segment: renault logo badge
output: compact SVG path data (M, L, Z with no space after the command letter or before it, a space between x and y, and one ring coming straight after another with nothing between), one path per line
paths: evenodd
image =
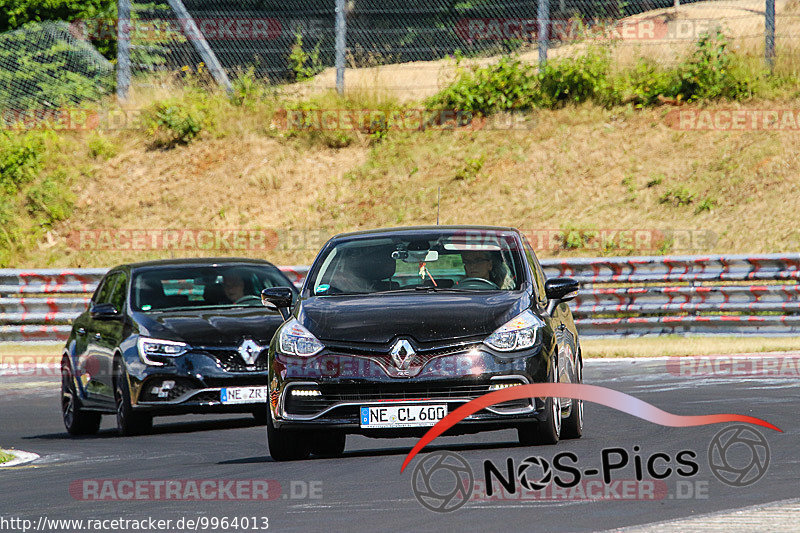
M263 348L254 341L246 338L238 348L238 352L248 366L254 365Z
M399 339L394 345L390 353L395 364L398 369L408 369L412 360L416 353L407 339Z

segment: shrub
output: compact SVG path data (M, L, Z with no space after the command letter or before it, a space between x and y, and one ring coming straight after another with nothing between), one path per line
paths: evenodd
M689 101L724 98L735 100L746 98L751 94L749 81L735 62L728 48L728 44L723 34L717 32L713 35L703 35L698 42L694 53L683 63L678 67L672 96Z
M89 155L94 158L110 159L119 153L116 145L106 137L98 133L94 133L87 139L87 144Z
M255 78L254 67L250 66L248 70L236 77L232 83L232 91L230 95L231 103L238 106L251 106L265 97L268 92L264 83Z
M66 186L66 175L62 170L30 187L27 192L27 209L29 214L35 218L37 224L41 226L50 226L53 222L66 219L71 213L73 205L73 197Z
M671 204L675 206L689 205L689 204L693 203L695 196L690 190L684 187L680 187L671 189L666 192L658 199L661 204Z
M296 39L289 56L289 67L297 82L308 80L323 70L320 58L320 52L321 40L310 53L304 52L302 35L298 32L296 35Z
M0 131L0 187L10 194L16 193L20 186L33 180L41 168L41 161L44 150L43 139L41 135L33 133L19 135Z
M534 98L538 106L551 108L560 107L569 103L580 103L591 100L603 103L608 99L611 86L608 75L610 63L608 49L589 48L586 52L574 58L568 58L547 63L538 76L538 89Z
M605 106L633 103L640 107L658 104L661 97L683 101L709 100L723 98L738 100L750 97L755 89L754 81L741 60L730 53L727 42L721 33L701 37L693 53L676 67L666 68L652 61L642 60L633 67L612 74L609 48L590 46L578 56L550 61L538 72L533 65L526 64L513 57L504 57L494 65L461 69L455 81L426 102L430 109L449 109L482 114L534 108L556 108L588 101Z
M522 62L515 58L503 57L497 64L484 67L476 67L466 70L462 69L455 82L428 100L428 107L434 109L447 109L482 114L488 114L510 110L523 110L533 107L534 103L532 97L536 91L538 83L536 70L533 66Z
M156 103L145 111L142 116L148 134L153 137L153 145L157 147L172 148L180 144L188 144L210 125L211 121L210 106L207 99L201 93L195 94L189 93L182 100L170 99Z

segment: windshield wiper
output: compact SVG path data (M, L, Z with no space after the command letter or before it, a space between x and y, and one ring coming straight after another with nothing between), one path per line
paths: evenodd
M450 288L437 287L430 285L419 285L412 287L406 287L395 289L390 289L374 292L377 293L387 293L410 292L470 292L466 289Z

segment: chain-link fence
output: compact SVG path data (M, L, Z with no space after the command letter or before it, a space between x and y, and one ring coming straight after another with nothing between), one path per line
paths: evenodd
M107 93L109 62L93 51L87 41L114 39L118 50L117 72L118 92L124 96L130 83L133 87L172 83L199 71L208 72L223 86L245 73L277 83L313 78L312 87L325 89L369 85L414 96L430 94L452 77L453 55L468 61L489 61L503 54L515 53L530 63L572 55L588 42L611 47L615 58L621 61L650 57L664 64L679 61L702 34L722 30L735 49L769 60L773 49L778 58L795 58L800 50L800 0L716 0L688 2L684 0L372 0L119 0L119 20L86 20L36 26L39 30L19 30L0 36L0 107L55 101L50 90L57 85L56 97L75 100L95 96L82 85L74 87L73 72L94 83L97 95ZM69 56L55 73L42 68L46 48Z
M622 61L648 57L664 64L680 61L702 35L722 31L738 51L766 58L774 53L796 55L800 46L800 0L789 0L567 0L286 0L282 2L230 2L225 0L167 0L148 4L133 2L133 29L146 29L159 25L170 29L164 32L135 31L132 37L132 83L144 83L143 72L171 76L209 66L217 61L224 76L215 76L221 83L251 69L255 75L278 83L315 77L312 83L317 88L370 85L417 95L429 94L449 79L453 56L477 60L513 53L530 62L571 55L586 42L612 47L615 59Z
M21 110L50 110L78 104L84 100L100 98L114 89L114 66L90 44L72 34L70 25L65 22L47 22L43 23L30 23L16 30L0 34L0 106L6 122L13 120L5 115Z

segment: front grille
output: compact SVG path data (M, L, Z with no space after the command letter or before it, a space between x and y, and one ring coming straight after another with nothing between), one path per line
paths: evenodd
M420 384L350 384L345 385L335 384L320 385L321 396L292 396L290 387L286 394L284 409L290 415L313 415L339 403L352 402L372 403L386 401L419 400L457 401L472 400L490 392L488 383L465 384L460 382L451 384L443 384L439 383L434 385ZM527 407L530 403L525 399L499 404L495 407L502 409L515 409Z
M390 357L390 353L395 341L386 344L366 343L340 343L325 341L324 343L327 350L335 354L346 354L360 356L385 357ZM429 344L413 343L413 347L418 355L427 359L468 351L474 348L478 348L480 343L470 341L444 345L439 344L435 345Z
M231 372L262 372L268 370L268 348L262 350L253 365L248 366L242 357L236 349L228 348L204 348L204 351L213 358L222 369Z
M189 402L210 403L220 403L220 391L207 391L198 394L192 397L188 400Z

